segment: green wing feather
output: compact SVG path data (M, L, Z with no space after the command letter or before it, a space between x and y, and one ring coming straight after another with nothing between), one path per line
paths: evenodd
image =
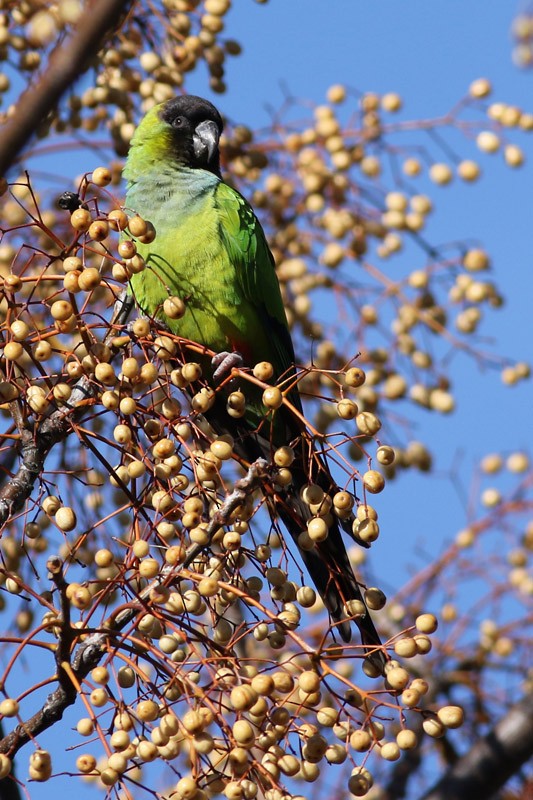
M248 203L240 194L222 182L216 189L215 204L220 216L221 234L243 295L253 307L261 326L269 332L268 340L271 353L268 358L273 364L277 377L293 373L295 357L273 259L260 224ZM309 453L304 439L297 446L297 439L303 430L303 424L283 406L275 413L271 433L273 446L295 442L296 458L292 465L293 485L277 493L276 508L297 545L299 535L309 517L309 509L300 498L299 490L310 480L317 483L329 494L337 490L326 466L318 454L314 452L309 475ZM362 599L358 584L351 567L341 535L338 524L332 524L327 542L310 551L302 549L301 554L309 572L346 641L350 640L350 624L344 618L343 602L351 598ZM260 455L268 455L269 447L268 440L249 435L243 439L243 447L250 460ZM364 619L357 620L364 643L372 647L379 646L380 639L368 614ZM299 394L296 387L289 396L295 408L302 409ZM376 660L380 669L384 657L378 652ZM351 519L345 523L351 533Z
M268 332L268 339L271 352L263 356L273 364L277 377L286 376L293 372L295 357L277 277L273 257L267 243L263 229L248 202L236 190L221 182L216 189L215 202L220 219L220 233L239 282L243 295L254 308L261 326ZM300 407L299 397L296 392L291 398Z

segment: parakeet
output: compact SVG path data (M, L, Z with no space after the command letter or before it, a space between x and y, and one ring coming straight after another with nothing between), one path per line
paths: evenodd
M241 194L221 179L218 143L224 124L217 109L207 100L194 96L180 96L152 108L140 123L132 139L124 174L127 181L126 207L155 225L155 241L137 247L146 262L146 269L131 276L131 290L142 313L161 319L173 333L203 345L216 353L239 353L247 368L264 361L273 364L275 380L295 376L295 356L273 260L262 227L249 204ZM245 415L239 419L228 416L224 393L218 392L216 403L205 415L216 433L230 432L235 440L235 451L249 463L262 456L271 461L275 449L287 444L297 453L291 466L292 484L272 495L271 501L296 544L312 513L300 496L301 488L316 483L330 496L338 490L323 460L313 447L302 420L284 405L271 413L262 405L261 391L243 382L247 403ZM350 623L346 620L345 602L363 599L340 533L338 519L334 516L327 538L310 549L300 549L302 560L344 640L350 640ZM356 619L365 647L375 651L371 659L382 669L385 659L378 634L367 610ZM162 305L170 295L184 299L187 308L180 319L166 318ZM288 392L289 403L301 414L302 408L297 387ZM352 518L340 522L351 534ZM210 379L214 369L204 363Z

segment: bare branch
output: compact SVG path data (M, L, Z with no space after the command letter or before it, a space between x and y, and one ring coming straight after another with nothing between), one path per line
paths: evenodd
M477 742L443 777L438 783L423 796L420 800L448 800L452 797L456 800L489 800L497 790L530 759L533 753L533 694L523 698L512 707L487 736Z
M221 508L213 515L206 532L210 541L219 528L227 524L233 511L246 500L247 495L254 491L256 488L260 487L267 473L268 465L265 459L259 458L250 465L246 475L235 483L233 491L229 494ZM190 565L194 560L204 549L204 545L194 545L187 554L184 566Z
M86 71L92 57L102 45L108 33L116 28L122 16L126 14L131 4L131 0L95 0L85 8L81 21L71 36L57 46L51 54L48 64L40 81L34 85L30 85L17 104L16 111L3 128L0 146L0 176L4 174L12 165L18 155L34 134L37 127L54 107L68 88Z
M54 445L66 437L71 429L71 418L74 406L91 395L87 380L84 378L79 381L72 394L68 408L63 408L56 411L40 425L38 431L34 432L26 428L21 429L20 465L14 477L8 480L5 485L0 491L0 527L6 523L11 516L19 511L32 492L35 482L42 472L46 458Z
M135 605L127 608L108 622L108 627L87 637L79 646L70 660L68 651L75 635L74 629L70 627L70 621L68 617L63 618L56 657L58 686L47 698L43 706L29 719L0 740L0 753L6 753L12 757L23 745L61 719L66 708L74 703L78 694L78 686L88 674L99 662L106 649L107 641L133 620L139 611ZM267 465L265 459L258 459L250 467L246 475L236 483L234 489L214 516L209 529L211 537L221 525L226 525L234 509L246 500L247 495L254 491L264 481ZM51 557L47 563L51 578L58 588L63 599L66 584L64 580L61 560L57 557ZM176 569L169 565L161 573L160 577L142 590L140 600L147 598L155 587L160 585ZM187 555L185 567L205 548L196 546ZM63 615L68 610L68 602L62 602Z
M4 778L0 779L0 797L4 800L21 800L21 794L19 785L15 778L13 770L12 773ZM4 732L2 723L0 720L0 740L4 737Z

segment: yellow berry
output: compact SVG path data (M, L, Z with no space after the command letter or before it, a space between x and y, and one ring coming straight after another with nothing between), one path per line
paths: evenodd
M360 432L367 436L373 436L381 429L381 422L377 416L371 412L363 411L356 416L356 423Z
M412 658L418 654L418 650L416 644L414 640L408 637L404 637L396 642L394 646L394 652L399 656L405 658Z
M402 166L403 172L409 177L414 177L420 174L422 170L422 167L419 160L413 157L412 157L405 160Z
M78 208L71 214L70 221L71 224L74 229L80 232L87 232L91 224L92 220L91 216L88 210L82 208Z
M402 690L406 688L410 678L409 673L403 667L394 667L386 672L386 679L391 688L398 690Z
M459 176L464 180L468 182L472 182L478 179L481 173L479 166L475 161L469 160L461 161L457 168L457 172Z
M253 375L257 378L262 381L268 381L272 377L273 373L273 365L269 362L263 361L256 364L253 369Z
M276 387L269 387L263 392L262 399L263 403L267 408L271 409L275 409L279 408L282 404L283 400L283 396L280 390Z
M10 773L12 769L12 763L10 758L6 755L2 753L0 756L0 779L6 778Z
M412 730L408 729L400 730L396 737L396 741L400 749L404 750L408 750L413 749L418 745L418 739L416 733Z
M52 317L57 321L64 321L68 319L72 316L73 312L73 308L70 302L63 300L58 300L53 303L50 310Z
M464 720L464 714L463 709L459 706L444 706L437 711L437 715L441 723L448 728L457 728L461 726Z
M346 97L346 90L344 86L340 84L336 84L331 86L327 91L326 96L329 102L337 104L343 102Z
M63 506L56 511L54 518L56 523L60 529L67 532L71 531L76 527L77 521L75 512L71 507Z
M381 107L386 111L391 113L396 112L400 110L402 106L402 101L400 95L393 93L388 93L383 95L381 99Z
M481 131L476 138L476 143L480 150L487 153L494 153L500 148L500 138L492 131Z
M92 175L92 182L96 185L100 187L106 186L110 183L112 179L112 175L110 170L106 167L99 167L94 169Z
M363 475L363 484L366 490L373 494L375 493L379 493L384 490L385 485L385 481L382 475L378 472L374 470L367 470Z
M4 347L3 353L6 360L11 361L17 361L23 356L24 352L22 345L18 342L13 341L7 343Z
M438 625L438 621L436 617L432 614L427 613L418 616L415 622L416 628L421 632L427 634L434 633L437 629Z
M376 457L379 463L383 465L390 465L394 462L396 455L394 450L395 449L389 446L383 445L377 449L376 453Z
M485 78L481 78L474 81L470 84L469 91L470 96L474 98L478 99L486 97L491 93L492 89L491 82Z
M171 296L164 301L163 310L167 317L171 319L179 319L183 317L186 311L186 306L184 302L181 298L175 296Z
M99 270L91 267L83 270L77 277L79 289L83 291L91 291L100 285L102 279ZM69 276L67 274L65 281ZM75 274L74 272L69 274Z
M131 235L137 238L146 235L148 228L148 224L141 216L135 215L129 219L128 224L128 228Z
M445 731L445 727L439 719L430 717L424 720L422 724L424 732L433 738L440 738L444 735Z
M326 522L322 517L317 517L309 520L307 524L307 531L310 538L313 542L323 542L328 536L329 530Z
M395 761L400 758L401 752L399 746L396 742L387 742L382 745L379 751L380 756L385 760L390 761Z
M109 232L109 226L106 220L96 220L89 225L88 231L88 235L92 240L97 241L102 241L108 236Z
M342 419L349 420L353 419L357 416L358 412L358 407L356 403L350 399L344 398L337 403L337 412L338 416Z
M137 251L136 244L131 240L126 239L120 242L117 249L120 256L125 259L132 259L136 255Z
M17 715L19 711L19 703L15 699L11 698L6 698L0 702L0 715L7 717L13 717Z
M435 163L430 167L429 174L431 180L438 185L444 185L448 184L452 181L453 175L451 168L447 164L441 163Z
M176 793L178 800L193 800L198 794L199 787L195 779L191 776L185 776L178 781L176 785Z
M108 213L108 219L110 226L113 230L122 231L126 229L128 222L128 216L123 210L119 209L114 209Z
M471 272L482 271L488 269L490 265L490 261L487 253L480 249L474 249L467 251L463 258L463 264L466 269Z
M361 386L365 383L366 377L365 372L360 368L356 367L352 367L347 370L345 375L345 379L346 385L355 388Z
M507 165L514 168L519 167L524 163L525 159L524 153L520 147L512 144L507 144L504 149L504 157Z

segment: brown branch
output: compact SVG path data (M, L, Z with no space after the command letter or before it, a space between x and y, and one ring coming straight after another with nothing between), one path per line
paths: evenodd
M129 9L132 0L95 0L86 4L80 21L71 35L54 48L41 78L35 85L29 87L21 96L16 106L16 111L3 127L0 143L0 177L13 165L18 155L34 134L38 126L56 105L66 91L88 68L91 58L104 43L110 32L116 29L120 21Z
M19 785L15 777L13 765L10 775L0 779L0 798L3 800L21 800L21 795ZM2 721L0 721L0 741L4 735Z
M533 755L533 694L530 694L511 707L506 714L484 738L476 742L468 752L424 795L420 800L489 800Z
M39 426L36 432L24 427L20 428L21 437L20 448L20 465L14 476L7 481L0 491L0 528L15 514L22 509L25 502L30 496L36 481L42 473L45 460L53 446L64 439L71 430L71 415L75 406L92 395L87 379L82 378L74 389L69 402L69 407L57 410Z
M45 461L52 448L67 437L73 431L73 421L78 420L87 406L87 401L94 396L94 388L84 375L75 385L68 403L65 407L56 410L33 430L27 425L18 401L10 403L11 414L20 434L19 450L20 464L16 473L0 489L0 529L15 514L23 508L43 470ZM104 339L104 343L108 343L113 337L116 325L125 324L131 312L134 301L124 293L116 301L109 329Z
M249 494L261 486L268 473L268 463L264 458L259 458L251 464L245 476L234 483L233 491L226 498L222 506L213 515L206 529L209 543L217 530L227 524L233 511L244 503ZM188 552L182 567L187 567L198 557L205 548L205 545L194 545Z
M91 670L98 664L107 647L108 640L133 620L138 613L138 607L130 606L115 617L108 620L104 629L90 635L78 646L71 660L68 652L73 639L80 631L70 627L70 621L64 617L56 655L58 687L48 696L42 708L22 724L17 725L14 730L0 740L0 753L8 754L12 757L26 743L61 719L66 708L74 703L78 695L78 687ZM235 487L213 517L208 529L212 536L220 526L226 524L236 507L244 503L248 495L261 485L265 477L266 463L262 458L251 464L247 473L243 478L236 482ZM51 557L47 563L51 577L63 596L66 585L63 577L61 560L57 557ZM168 564L157 579L144 588L139 597L141 601L148 597L155 586L161 585L176 568ZM187 555L187 563L194 559L203 548L194 546Z

